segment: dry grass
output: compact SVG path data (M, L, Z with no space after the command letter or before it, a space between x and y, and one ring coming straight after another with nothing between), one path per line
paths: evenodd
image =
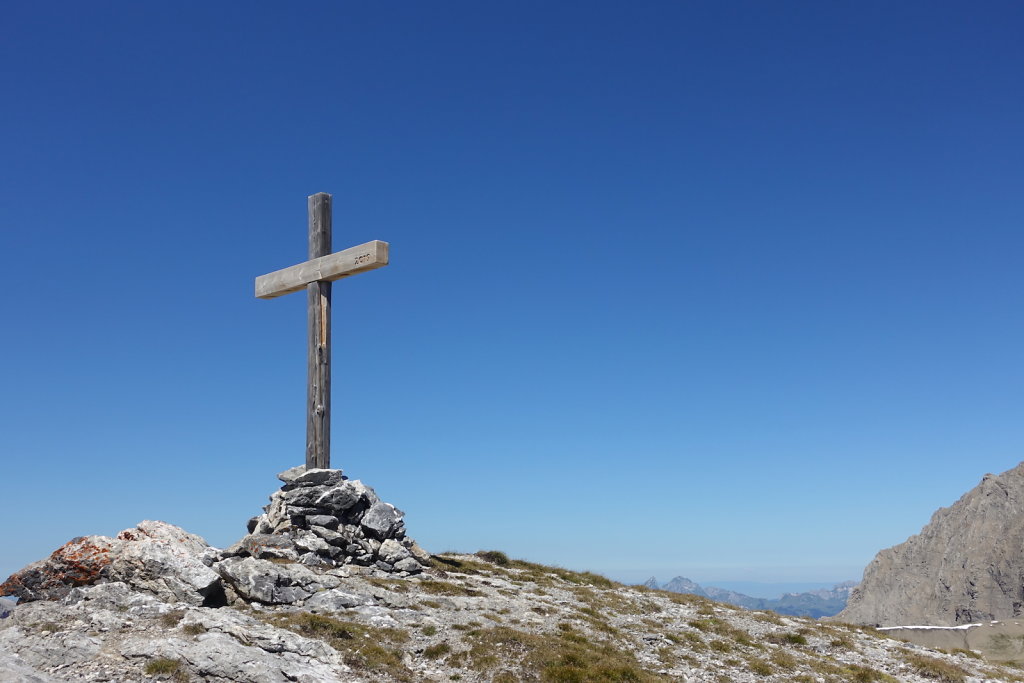
M302 612L269 614L264 618L274 625L292 630L303 635L325 641L341 653L346 663L356 669L383 675L395 681L408 682L415 680L411 671L406 667L402 650L392 646L404 643L410 639L409 633L397 629L371 627L354 622L343 621L330 617Z
M408 582L401 579L396 579L373 577L363 578L368 584L387 590L399 593L405 593L409 591Z
M157 658L148 661L144 669L145 673L149 676L175 681L177 683L186 683L190 680L190 676L181 668L181 662L175 659L163 658Z
M484 594L479 591L456 584L448 582L429 579L425 579L418 583L419 588L424 592L436 595L472 597L479 597Z
M451 652L451 648L447 643L443 642L428 647L424 649L423 654L426 657L430 659L437 659Z
M958 665L936 658L914 653L907 653L904 657L905 661L918 675L940 681L944 683L961 683L966 680L967 672Z
M557 632L549 634L531 634L499 626L466 634L469 650L452 655L449 661L462 663L493 681L540 681L544 683L651 683L670 679L645 671L632 654L608 641L594 641L564 623Z

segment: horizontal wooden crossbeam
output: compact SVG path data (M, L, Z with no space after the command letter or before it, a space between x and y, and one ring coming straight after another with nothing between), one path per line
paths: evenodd
M320 281L333 281L388 265L389 253L389 246L387 242L376 240L257 277L255 283L255 294L257 298L269 299L305 289L309 283Z

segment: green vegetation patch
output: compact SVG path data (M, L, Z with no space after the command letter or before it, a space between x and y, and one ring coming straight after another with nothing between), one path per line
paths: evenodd
M783 633L772 633L767 635L766 638L769 642L785 645L807 645L808 643L806 636L800 633L787 632Z
M733 626L721 619L713 617L708 618L692 620L688 622L690 626L706 633L713 633L728 639L741 646L759 649L763 649L763 646L753 641L749 633Z
M671 680L644 670L631 653L606 641L595 641L566 624L561 624L558 632L547 634L534 634L518 631L505 626L498 626L467 634L468 651L459 653L467 666L481 673L494 673L490 680L537 681L548 683L643 683ZM514 666L516 671L508 671L510 665Z
M363 579L368 583L373 586L400 593L405 593L409 591L408 582L401 579L396 579L373 577Z
M430 659L437 659L451 652L451 647L446 643L442 642L428 647L424 649L423 654L426 657Z
M707 606L710 610L716 603L708 598L691 594L658 590L655 591L672 602L679 605L697 606L699 610L702 606Z
M773 652L770 657L771 663L781 669L788 671L796 668L797 660L789 653L784 650L780 649Z
M774 672L774 668L767 662L761 659L755 658L750 658L747 663L750 671L759 676L769 676Z
M182 610L174 610L160 615L159 619L162 625L171 628L176 627L186 613Z
M445 555L432 555L430 559L430 566L435 569L445 572L451 572L475 575L480 574L489 574L494 572L494 567L485 563L467 559L457 558Z
M198 635L206 632L207 628L202 624L197 622L193 622L186 625L182 629L185 634L190 635Z
M495 550L481 550L476 553L476 556L489 563L504 567L510 566L511 561L505 553Z
M426 579L419 582L420 589L424 592L437 595L475 597L479 597L484 594L479 591L452 583L430 579Z
M777 625L782 625L783 623L782 619L777 613L769 611L756 611L751 614L756 620Z
M548 566L518 559L510 559L499 551L482 551L476 555L484 558L483 552L488 558L489 568L503 570L511 577L509 570L515 570L518 580L529 581L543 585L554 585L554 578L576 586L591 586L599 588L611 588L622 586L602 575L586 571L580 572L552 566ZM502 556L507 562L502 562Z
M853 683L872 683L876 682L889 683L898 683L897 679L881 671L869 667L852 664L844 665L838 665L832 661L821 659L807 662L814 671L829 676L828 680L849 681Z
M574 593L577 598L587 604L589 608L606 612L611 612L624 615L640 615L653 614L663 611L656 603L639 595L635 595L631 598L627 592L620 590L597 590L589 586L574 588Z
M886 683L898 683L897 679L881 671L865 666L852 664L846 666L843 670L849 680L855 683L872 683L878 681Z
M947 650L938 650L947 654L958 654L966 656L974 659L983 660L984 658L981 654L975 651L966 649L958 648Z
M147 675L157 677L168 677L170 680L182 683L189 681L190 677L181 667L181 661L168 658L157 658L147 662L144 670Z
M409 641L410 637L407 632L392 628L376 628L353 622L339 620L331 617L303 612L268 614L263 619L274 625L292 630L305 636L323 640L340 652L346 663L356 669L385 675L397 681L408 682L415 680L412 673L404 664L402 650L392 646Z
M698 619L689 621L688 624L692 627L704 632L715 632L716 628L724 623L720 620L714 619Z
M906 662L918 675L940 681L944 683L961 683L966 680L967 672L958 665L936 658L914 653L908 653L903 656Z

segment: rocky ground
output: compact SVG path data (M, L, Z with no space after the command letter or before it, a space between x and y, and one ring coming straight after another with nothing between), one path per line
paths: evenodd
M228 606L202 606L200 599L181 600L127 573L125 581L100 582L75 588L60 599L20 603L0 624L0 681L301 681L894 681L1024 681L1024 671L988 664L966 652L943 653L892 640L871 629L744 610L698 597L616 584L600 576L512 560L495 551L473 555L435 555L425 572L401 578L375 567L309 568L292 561L249 558L249 571L222 580L236 592ZM275 591L300 586L306 597L271 605ZM213 551L192 548L200 558L216 557Z
M696 596L614 583L603 576L514 560L495 550L468 555L429 555L406 535L401 510L379 500L372 489L336 470L307 470L299 466L278 475L283 483L261 515L250 520L247 535L227 549L212 548L201 538L167 523L146 521L113 537L78 537L0 584L0 596L17 596L17 604L0 598L0 683L67 681L193 681L252 683L355 681L541 681L555 683L682 681L806 681L944 681L949 682L1024 681L1024 670L991 664L968 650L942 652L895 640L874 629L748 610Z

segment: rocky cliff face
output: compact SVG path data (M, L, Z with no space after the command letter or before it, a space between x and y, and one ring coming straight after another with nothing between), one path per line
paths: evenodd
M880 551L866 569L863 581L852 593L847 606L835 619L847 622L888 626L903 625L927 625L944 626L1018 617L1024 612L1024 467L1023 463L999 476L987 474L978 485L950 507L939 509L921 532L899 545Z

